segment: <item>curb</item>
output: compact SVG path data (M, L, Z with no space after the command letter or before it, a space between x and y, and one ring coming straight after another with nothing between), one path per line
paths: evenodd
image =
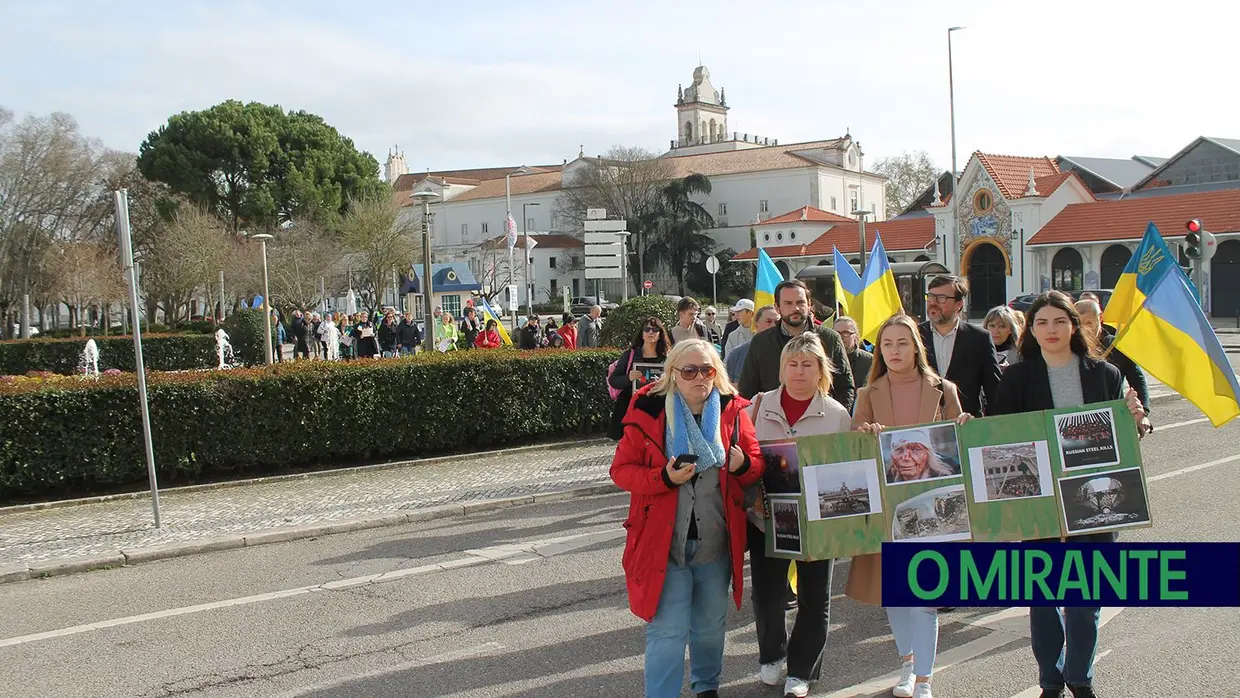
M419 522L465 516L532 504L566 501L578 498L621 493L621 489L610 483L583 486L541 494L485 500L429 507L406 513L387 514L245 534L215 537L178 543L123 549L89 556L48 560L0 567L0 584L78 573L219 551L316 538L323 536L404 525Z
M159 489L161 494L186 494L254 485L303 480L396 469L421 465L428 465L466 457L472 458L542 451L559 450L601 444L610 441L604 437L599 437L566 442L533 445L405 460L315 471L191 485ZM0 508L0 518L5 515L102 503L150 498L150 490L101 495L81 498L5 506Z

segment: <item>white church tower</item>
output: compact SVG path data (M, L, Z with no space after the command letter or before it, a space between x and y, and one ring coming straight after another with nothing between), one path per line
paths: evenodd
M386 181L390 184L394 184L396 179L400 176L409 172L403 152L399 151L399 146L395 146L395 148L390 150L384 165L384 176Z
M693 83L687 88L679 85L676 105L677 137L671 141L671 156L693 155L775 145L778 141L751 134L737 134L729 131L727 117L729 109L724 89L716 90L710 80L710 71L700 64L693 72Z

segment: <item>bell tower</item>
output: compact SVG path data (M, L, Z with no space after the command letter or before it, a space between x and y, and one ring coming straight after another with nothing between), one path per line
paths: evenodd
M728 140L727 117L728 108L724 91L715 89L711 83L709 70L700 64L693 72L693 81L689 88L678 87L677 108L677 137L675 143L678 148L722 142Z
M394 184L396 179L409 171L402 151L401 152L398 146L389 151L387 159L384 165L384 172L385 180L390 184Z

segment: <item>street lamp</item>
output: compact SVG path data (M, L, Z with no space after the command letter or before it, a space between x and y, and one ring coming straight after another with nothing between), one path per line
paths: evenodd
M263 302L265 334L265 356L266 364L270 366L273 362L273 345L271 319L271 303L269 287L269 281L266 242L275 236L264 233L249 236L260 241L263 265L264 303Z
M947 33L949 60L949 98L951 141L951 185L950 200L952 208L953 237L958 239L957 210L958 201L956 201L957 179L956 132L954 113L954 81L952 55L952 33L964 29L963 26L948 27ZM944 261L947 262L947 253L945 244L944 255Z
M873 211L863 210L857 210L852 213L858 217L859 223L859 258L862 270L864 270L865 265L866 247L865 220L867 216L872 215Z
M627 302L628 298L627 257L627 238L632 234L629 232L619 232L617 234L621 241L622 247L621 262L622 302Z
M529 309L529 313L533 316L533 295L534 283L531 272L531 262L528 226L527 208L531 206L540 206L540 202L531 202L522 204L522 211L523 217L522 228L525 239L525 247L527 278L527 301Z
M423 280L421 289L423 297L424 331L423 341L424 350L430 352L434 349L433 302L432 261L431 252L431 225L432 215L429 210L430 201L438 196L435 192L425 191L420 191L412 194L412 198L422 203L423 211L422 231L423 235L422 247L423 263Z

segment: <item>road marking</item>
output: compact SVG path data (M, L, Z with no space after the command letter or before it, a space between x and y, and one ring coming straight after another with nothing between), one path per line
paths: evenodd
M1238 460L1240 460L1240 454L1236 454L1231 456L1201 464L1195 465L1169 472L1147 477L1147 482L1153 482L1194 472Z
M1203 417L1201 418L1186 421L1163 425L1156 425L1156 433L1167 430L1201 423L1210 421L1208 418Z
M372 671L351 675L319 684L299 687L281 695L281 698L292 698L343 686L347 684L415 668L481 657L496 654L508 648L498 642L488 642L476 646L446 652L400 664L387 666Z

